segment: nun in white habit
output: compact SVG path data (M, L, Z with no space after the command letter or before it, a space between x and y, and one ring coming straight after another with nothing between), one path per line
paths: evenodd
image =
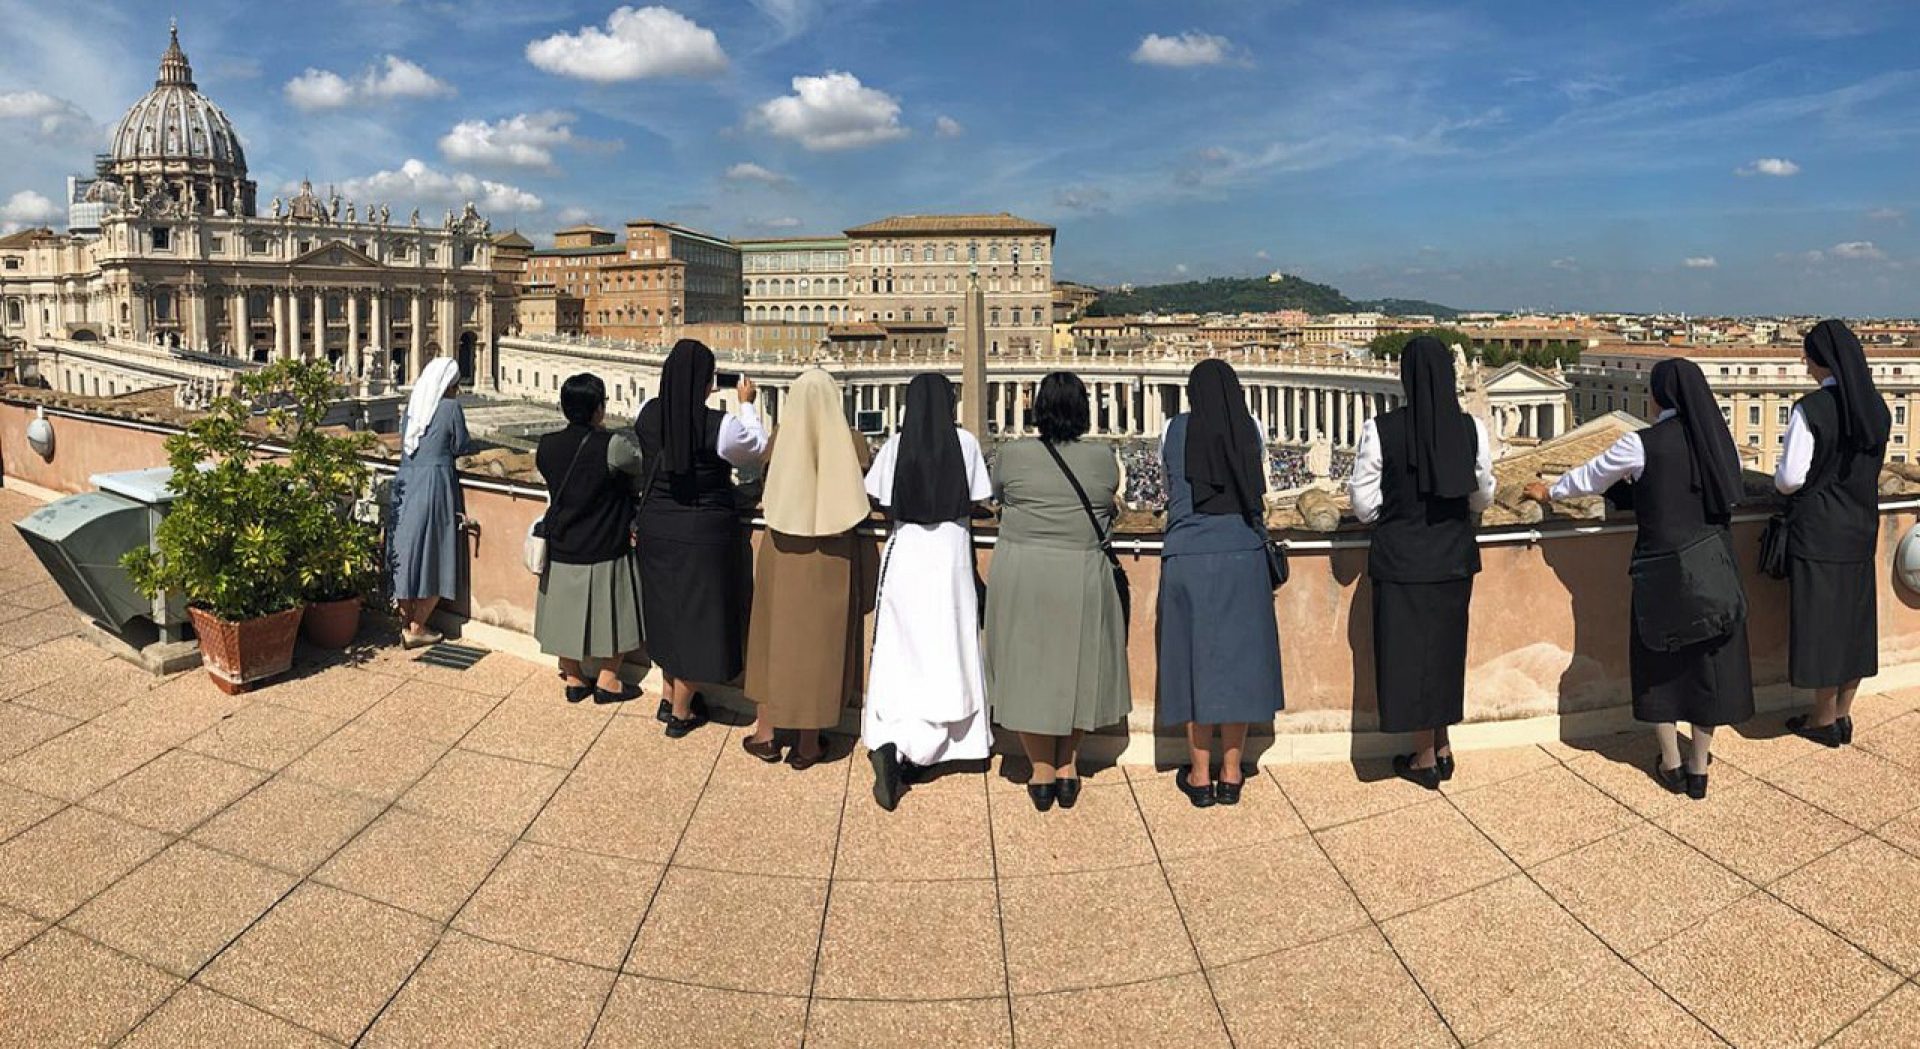
M979 614L969 522L972 505L991 497L991 478L976 437L955 425L955 394L946 377L926 372L909 383L903 427L880 451L866 478L866 491L888 511L893 527L883 556L871 666L861 733L875 770L874 797L883 809L892 810L915 769L946 761L986 759L992 743L979 634Z
M392 595L404 618L402 641L408 649L442 640L427 624L438 602L457 598L462 555L458 527L464 508L455 470L455 458L464 453L469 441L463 410L457 399L460 375L457 362L448 356L433 359L423 370L411 392L404 418L402 456L392 482L392 523L387 546Z

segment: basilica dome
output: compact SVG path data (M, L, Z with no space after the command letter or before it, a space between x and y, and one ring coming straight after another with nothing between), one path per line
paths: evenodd
M251 214L252 185L246 181L246 162L239 136L224 111L197 89L189 61L180 45L176 27L160 60L159 73L152 91L131 106L114 131L109 146L109 162L132 199L142 199L154 185L164 184L178 199L191 187L202 207L217 207Z

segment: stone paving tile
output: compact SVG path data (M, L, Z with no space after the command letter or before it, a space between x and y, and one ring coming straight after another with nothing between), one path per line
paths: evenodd
M624 968L630 974L701 984L708 987L771 994L804 996L810 986L827 896L825 880L670 869L663 880Z
M420 691L454 689L503 699L531 680L553 681L553 664L540 665L499 652L491 652L467 670L456 670L418 662L417 657L422 653L413 653L415 672L409 676L405 690Z
M440 922L451 919L514 842L511 836L469 828L449 821L393 809L379 817L311 876L316 881L353 892Z
M0 962L0 1034L0 1046L20 1049L114 1044L180 983L167 974L60 929L52 929ZM18 1008L23 1003L31 1003L32 1008Z
M354 720L357 725L397 732L450 746L457 743L499 704L497 698L451 689L424 689L405 687L392 692Z
M918 791L913 803L888 814L871 801L858 765L841 818L837 853L833 868L834 880L918 880L986 878L994 875L994 856L990 832L986 788L972 777L951 777L936 789Z
M1605 942L1622 954L1633 955L1664 940L1753 892L1750 884L1655 826L1642 824L1539 866L1532 874L1543 888Z
M1856 743L1861 749L1869 751L1910 770L1920 770L1920 713L1906 713L1879 725L1868 728L1860 725L1856 717Z
M806 1031L806 1045L815 1049L867 1049L878 1046L936 1045L947 1049L1000 1049L1013 1045L1009 1003L1003 998L916 1002L817 999L812 1003Z
M1693 801L1683 794L1672 793L1655 781L1651 771L1658 755L1658 746L1651 732L1638 731L1611 738L1593 749L1577 751L1566 760L1567 767L1617 801L1643 816L1653 819ZM1710 794L1726 791L1751 778L1729 762L1715 762L1710 772Z
M578 1047L586 1041L616 974L518 950L451 932L431 953L359 1044L369 1046L493 1045L523 1047Z
M1442 784L1442 792L1449 795L1459 795L1477 791L1485 787L1504 784L1533 772L1560 764L1555 755L1538 745L1488 750L1455 751L1456 769L1453 778Z
M365 798L283 777L274 777L189 834L197 842L281 870L300 875L309 874L381 814L381 804Z
M515 695L498 704L461 743L468 749L563 768L572 768L614 716L604 708L591 705L569 706L557 694L536 699Z
M168 837L104 815L70 807L27 830L0 846L0 903L45 919L57 920L91 898L166 846Z
M259 700L247 706L184 743L184 749L223 760L271 772L278 772L346 723L345 719Z
M189 977L284 896L297 880L291 875L257 866L184 840L173 845L80 908L62 924L87 937L184 978Z
M397 679L327 662L313 662L302 660L297 662L291 674L252 694L259 701L299 709L344 723L355 719L386 697L403 689L406 683Z
M1002 879L1132 867L1155 862L1153 846L1132 792L1121 782L1112 788L1083 788L1078 804L1071 810L1056 808L1044 813L1035 810L1024 791L990 791L989 800L996 867Z
M1844 941L1771 897L1755 894L1715 914L1695 930L1669 940L1634 959L1637 966L1690 1011L1736 1045L1811 1046L1821 1042L1892 989L1899 978Z
M1616 1046L1640 1049L1683 1049L1722 1045L1721 1040L1627 964L1616 959L1605 966L1604 974L1553 1000L1530 1007L1524 1016L1476 1044L1487 1049L1587 1049L1594 1046Z
M6 635L11 643L23 648L30 647L60 638L71 637L81 630L82 622L71 609L60 608L40 611L12 620L6 624Z
M206 684L203 676L196 678L182 677L146 692L95 718L91 724L130 738L168 748L179 746L250 704L246 696L229 696Z
M560 769L456 749L449 752L397 802L404 809L450 820L476 829L518 836L538 813L566 775Z
M1915 856L1920 856L1920 809L1887 823L1876 829L1874 833L1879 838Z
M1370 760L1352 764L1340 762L1266 766L1267 773L1281 786L1308 827L1316 831L1432 800L1432 793L1393 776L1388 760Z
M0 782L0 843L7 840L65 807L64 802L5 784Z
M1370 925L1285 952L1209 970L1213 989L1236 1047L1338 1046L1401 1049L1456 1046L1448 1029L1376 928Z
M5 956L40 933L49 923L8 907L0 907L0 958Z
M192 984L183 987L119 1044L125 1049L233 1049L239 1047L266 1049L328 1049L339 1044L247 1005Z
M1022 1044L1059 1045L1096 1045L1106 1049L1163 1049L1172 1045L1200 1049L1231 1045L1205 982L1197 973L1125 986L1016 997L1012 1004L1015 1038Z
M78 720L14 703L0 702L0 762L10 759L80 724Z
M763 1049L798 1049L802 1042L807 1012L806 998L747 993L624 976L620 977L592 1038L591 1049L740 1049L747 1046Z
M1852 746L1826 751L1782 767L1767 777L1775 786L1858 827L1869 830L1920 807L1920 776L1885 759Z
M1914 1032L1920 1029L1920 986L1908 982L1846 1027L1827 1044L1832 1049L1910 1049L1914 1040Z
M1311 838L1300 836L1218 853L1210 853L1165 863L1165 873L1202 961L1208 969L1292 948L1367 924L1370 918L1335 867Z
M1001 880L1003 932L1011 992L1018 995L1111 986L1198 971L1199 965L1162 872L1156 864L1141 867ZM1128 901L1124 909L1115 906L1116 899Z
M674 858L675 865L737 873L790 875L825 879L833 869L836 840L847 789L844 765L819 766L802 776L783 765L767 765L750 758L737 745L723 748L711 782L699 799Z
M1496 787L1468 792L1454 798L1454 805L1513 861L1528 868L1639 823L1640 817L1556 762L1550 767L1527 773Z
M1255 774L1247 779L1239 806L1196 809L1174 784L1174 772L1143 774L1148 770L1129 769L1136 801L1147 826L1154 850L1162 862L1260 845L1307 832L1305 825L1271 777Z
M1517 868L1446 800L1436 799L1323 831L1317 837L1375 920L1383 920L1480 886L1515 872Z
M1516 1020L1532 1005L1569 994L1595 980L1617 959L1605 946L1525 876L1515 876L1382 923L1389 942L1462 1041L1471 1044Z
M134 740L91 724L78 727L0 764L0 779L39 793L73 802L80 800L157 757L166 749L162 745Z
M1771 888L1774 895L1909 978L1920 972L1920 859L1875 838L1863 837L1783 878Z
M351 1041L361 1033L433 946L438 932L433 923L387 906L321 885L306 884L282 901L196 978L196 982L339 1041Z
M455 918L454 927L490 940L557 957L609 969L618 969L664 872L659 866L521 841L505 857Z
M78 720L90 720L152 689L155 680L149 673L121 660L104 658L99 649L77 638L64 638L49 644L28 647L8 658L0 669L0 680L5 680L11 702Z
M1788 712L1773 712L1759 715L1742 725L1723 728L1715 732L1712 751L1715 759L1713 771L1718 773L1721 763L1730 764L1751 775L1764 776L1786 764L1808 756L1810 744L1784 728Z
M358 794L386 803L395 800L436 763L448 749L440 744L363 726L349 725L336 732L286 768L285 775L330 788Z
M266 772L213 759L189 751L171 750L83 801L84 806L140 825L172 834L184 834L253 789L266 779Z
M1860 835L1860 830L1766 783L1754 780L1723 791L1712 791L1705 800L1674 809L1654 821L1680 839L1751 881L1765 885Z
M903 1000L982 998L1005 994L1006 984L995 884L985 880L929 882L848 882L835 885L830 898L812 994L820 998Z

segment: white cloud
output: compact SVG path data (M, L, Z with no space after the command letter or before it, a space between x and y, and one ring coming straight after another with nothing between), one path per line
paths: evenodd
M1791 177L1800 173L1801 169L1797 163L1785 158L1758 158L1748 165L1735 170L1737 175L1746 176Z
M798 217L786 216L753 220L750 224L754 227L767 230L784 230L797 228L803 224Z
M1111 195L1108 191L1097 186L1078 185L1062 186L1054 191L1053 200L1056 205L1073 210L1093 212L1104 211L1111 202Z
M1226 64L1234 58L1232 44L1226 37L1189 30L1174 37L1150 33L1141 40L1131 57L1134 63L1174 68L1183 68Z
M1176 263L1173 267L1173 272L1177 275L1184 275L1188 273L1188 266L1183 263Z
M528 43L524 54L533 65L549 73L604 83L668 76L704 77L717 75L728 69L728 59L713 31L664 6L635 7L621 6L608 16L605 29L587 25L572 33L560 33Z
M589 209L579 206L569 206L561 209L555 215L557 222L564 226L584 223L590 220L592 213Z
M965 133L965 128L960 122L953 118L944 114L937 117L934 127L936 136L943 138L959 137Z
M774 135L796 141L812 152L861 148L904 137L909 132L899 122L901 106L893 96L862 84L853 73L830 71L820 76L797 76L792 79L793 94L770 99L756 107L751 120Z
M1682 263L1685 268L1692 269L1713 269L1719 266L1716 256L1694 256L1685 258Z
M389 53L377 64L366 68L351 79L329 70L310 67L284 85L284 92L289 102L297 108L308 111L326 110L405 99L451 98L457 92L450 84L433 76L416 63Z
M1265 261L1269 261L1271 258L1270 252L1265 249L1261 249L1255 252L1255 258Z
M571 126L576 118L572 113L551 110L517 115L497 121L469 120L458 123L439 141L439 148L446 158L455 162L549 170L553 168L553 153L556 148L585 143L573 134Z
M13 193L0 207L0 230L9 233L28 227L46 225L64 218L64 209L46 196L31 190L24 190Z
M723 175L726 180L737 183L756 183L771 186L779 186L791 183L792 179L788 176L771 170L753 162L740 162L729 167Z
M383 170L368 176L346 180L338 189L347 198L393 203L396 209L417 205L424 209L458 207L471 200L483 214L535 212L545 205L537 194L509 184L478 178L468 173L439 171L416 159L408 159L396 170ZM434 216L423 214L423 222L438 222Z
M1854 261L1886 261L1887 254L1872 241L1854 241L1837 244L1829 250L1829 254L1836 258Z
M93 136L96 132L95 124L85 111L73 102L34 90L0 92L0 120L14 120L31 121L42 138L63 138L82 135Z
M1866 217L1869 221L1904 225L1907 217L1907 212L1899 208L1883 207L1868 211Z
M1565 271L1579 271L1579 265L1576 258L1571 257L1562 257L1551 260L1548 264L1550 268Z

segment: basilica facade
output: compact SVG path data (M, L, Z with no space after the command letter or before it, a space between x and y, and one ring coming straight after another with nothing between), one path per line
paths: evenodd
M434 356L456 356L467 379L486 390L495 386L494 344L512 313L510 303L497 302L493 231L472 205L434 217L395 214L388 205L348 202L303 183L295 194L260 207L239 136L221 108L199 90L175 31L161 59L156 86L121 119L92 178L79 183L74 212L89 217L64 233L32 229L0 239L0 339L17 351L44 357L83 342L88 356L111 352L114 344L159 347L201 359L229 357L236 365L297 357L332 361L345 378L403 384ZM41 378L58 387L60 370L41 367Z

